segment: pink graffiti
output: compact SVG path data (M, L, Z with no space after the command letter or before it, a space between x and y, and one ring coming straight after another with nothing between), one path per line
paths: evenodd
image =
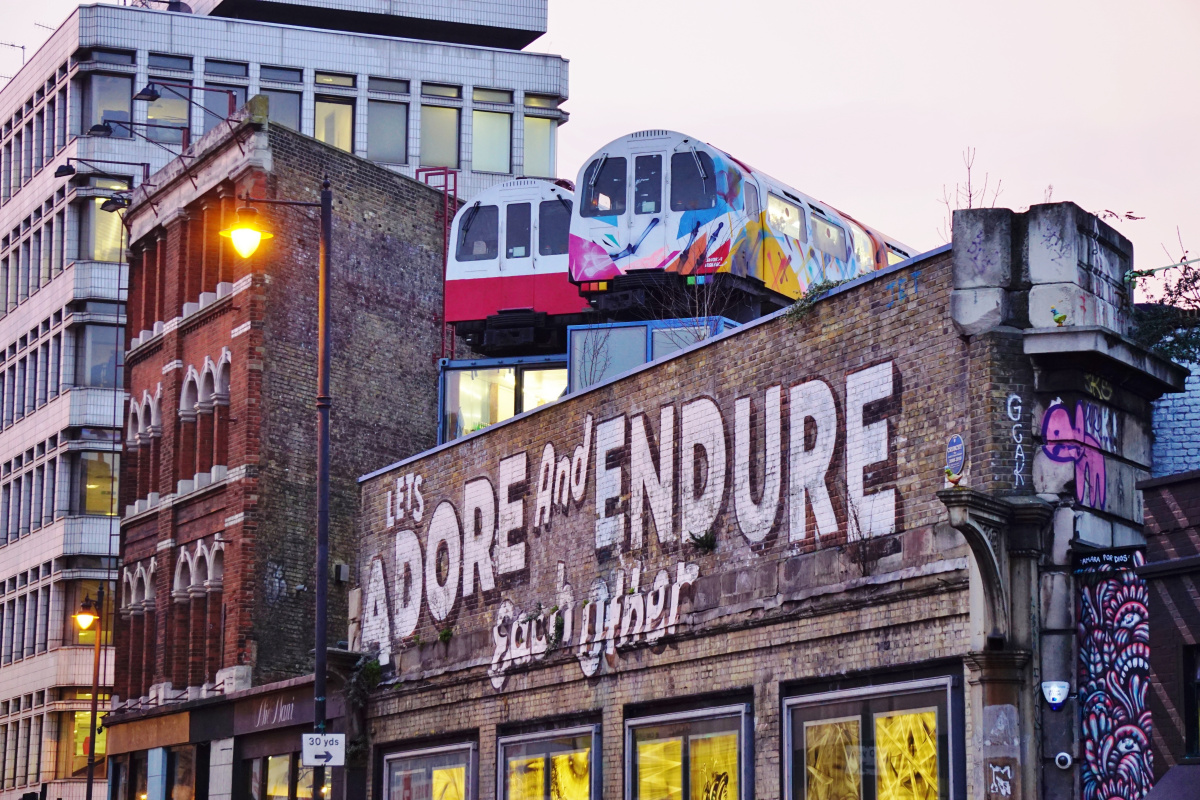
M571 266L571 278L576 281L584 281L605 280L621 274L620 270L606 251L599 245L572 234L569 241L569 259Z
M1106 468L1104 459L1099 449L1099 442L1087 432L1085 413L1082 405L1077 405L1074 424L1069 413L1061 400L1056 400L1047 410L1043 419L1042 433L1044 442L1043 450L1051 460L1062 463L1075 463L1075 493L1077 501L1101 509L1105 508L1106 492Z

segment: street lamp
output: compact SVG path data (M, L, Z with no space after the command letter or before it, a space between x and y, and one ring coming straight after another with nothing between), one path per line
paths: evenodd
M315 608L314 696L314 732L324 734L326 726L326 670L329 510L329 417L331 402L329 387L330 350L329 345L329 262L331 249L332 193L328 175L323 182L319 202L276 200L243 196L246 206L238 210L236 223L219 233L231 239L237 252L244 258L250 258L262 240L273 236L258 224L257 211L249 203L272 205L319 208L318 311L317 442L317 535ZM325 766L319 765L313 768L313 787L325 787Z
M104 586L102 582L98 587L96 601L91 601L90 594L86 595L77 613L73 616L81 631L89 630L95 622L96 626L93 665L92 690L90 709L90 723L89 746L87 765L86 800L92 800L93 793L95 762L95 748L97 728L98 697L101 649L101 643L103 635L103 610Z

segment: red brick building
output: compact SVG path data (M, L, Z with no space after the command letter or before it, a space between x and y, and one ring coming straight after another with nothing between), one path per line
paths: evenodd
M252 781L285 781L293 793L303 774L285 743L261 744L243 764L233 720L249 720L238 732L311 726L311 705L297 704L294 678L312 673L316 474L315 419L318 225L314 210L260 205L262 226L275 233L250 259L241 259L219 232L230 225L243 196L315 201L325 174L335 193L332 259L332 424L330 646L344 638L349 569L357 560L352 520L356 507L355 476L400 452L414 453L435 443L437 330L441 305L443 197L428 187L284 128L268 126L257 97L237 125L222 126L199 141L189 157L173 162L134 194L127 218L132 246L126 384L130 397L122 490L122 556L114 711L107 718L114 797L172 796L172 787L210 777L209 797L226 796ZM271 682L283 682L277 704L292 710L267 716L229 701L230 694L270 703Z

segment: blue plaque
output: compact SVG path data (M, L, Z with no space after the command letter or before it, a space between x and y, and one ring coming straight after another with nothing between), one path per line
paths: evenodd
M951 473L956 475L961 473L963 469L965 461L965 447L963 439L960 435L956 434L948 439L946 454L946 464L947 468Z

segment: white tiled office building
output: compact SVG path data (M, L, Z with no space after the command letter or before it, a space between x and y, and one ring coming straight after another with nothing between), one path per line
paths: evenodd
M116 480L124 406L120 372L125 288L124 233L118 214L100 209L109 197L155 171L224 117L230 95L198 88L223 88L240 104L250 95L269 94L272 120L412 176L422 165L457 168L461 198L515 175L554 176L556 128L566 119L567 63L562 57L522 51L546 29L546 0L291 0L196 0L191 14L113 5L81 6L0 91L0 530L0 800L13 800L49 781L47 798L82 798L88 742L94 633L79 633L70 617L83 599L116 575L118 494ZM97 738L97 791L103 791L103 735ZM132 100L151 81L157 84L158 101ZM111 681L111 658L106 650L102 683Z

